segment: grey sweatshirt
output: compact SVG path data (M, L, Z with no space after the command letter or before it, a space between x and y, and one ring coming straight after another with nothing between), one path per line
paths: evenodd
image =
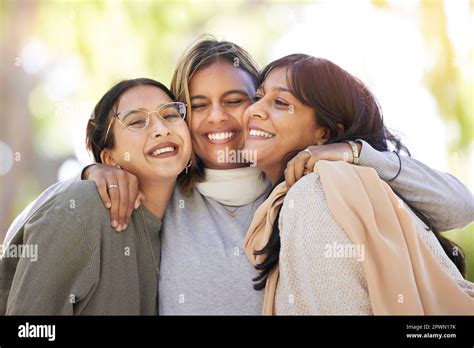
M162 245L161 270L159 281L159 315L259 315L263 302L263 291L254 291L252 279L258 276L258 272L247 260L242 246L245 235L257 208L266 198L269 191L263 193L256 201L240 207L223 206L212 198L204 197L196 189L190 197L183 196L179 189L175 189L173 196L169 203L163 222L161 238ZM235 218L229 215L228 211L235 212Z
M157 302L158 265L160 254L159 234L162 222L144 207L134 211L127 233L116 233L110 225L109 213L101 201L93 182L82 181L71 185L65 190L55 195L41 206L16 233L0 262L0 314L23 315L157 315ZM22 256L18 258L20 250L24 250Z

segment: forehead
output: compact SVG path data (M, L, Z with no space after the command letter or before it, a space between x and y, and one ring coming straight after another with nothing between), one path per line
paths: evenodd
M287 68L281 67L273 69L271 71L266 77L262 84L262 86L265 90L269 90L277 87L288 88L287 77Z
M242 69L233 65L232 63L224 59L219 59L209 65L197 70L190 81L189 87L191 96L198 95L210 96L223 93L228 90L238 89L242 89L250 93L255 89L252 79L249 73Z
M122 94L117 105L117 112L119 112L138 108L142 108L150 110L154 109L159 105L166 103L172 102L172 100L164 91L157 87L152 85L141 85L132 87Z

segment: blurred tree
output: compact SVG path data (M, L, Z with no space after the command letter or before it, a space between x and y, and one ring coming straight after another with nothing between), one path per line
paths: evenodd
M30 176L34 169L33 163L34 153L32 149L32 142L33 136L27 100L31 89L35 82L23 70L20 56L21 48L27 37L31 34L38 10L38 2L34 1L25 4L13 1L0 1L0 31L1 35L0 46L0 139L9 145L15 156L15 163L12 169L8 174L1 177L0 194L0 238L2 238L11 221L15 200L18 196L22 179Z
M474 139L473 94L473 85L472 76L464 76L457 61L456 53L449 38L448 33L446 13L444 7L444 1L424 0L420 2L420 15L421 27L428 49L431 50L430 56L435 58L434 66L426 72L426 81L429 89L435 98L441 114L446 120L454 121L459 130L459 137L451 139L451 151L455 152L460 151L467 151ZM466 40L472 40L472 32L470 38L467 32ZM473 68L472 63L469 63L471 69ZM470 54L472 54L472 48Z

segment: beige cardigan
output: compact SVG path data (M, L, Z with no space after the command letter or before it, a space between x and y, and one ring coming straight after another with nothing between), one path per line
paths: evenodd
M257 212L244 242L247 257L253 264L260 263L263 256L254 257L253 251L261 249L268 239L277 209L283 208L280 218L281 243L280 264L268 279L266 284L263 314L392 314L396 315L415 314L474 314L474 284L464 279L444 253L432 232L423 230L423 225L376 174L373 169L355 166L342 162L319 161L315 166L315 174L310 174L294 185L285 199L286 187L284 183L278 186ZM339 245L346 243L363 250L362 257L329 257L322 252L330 250L332 244ZM316 241L326 244L317 248Z

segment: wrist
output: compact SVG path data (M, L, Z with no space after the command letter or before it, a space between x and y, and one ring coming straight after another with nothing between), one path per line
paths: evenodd
M358 144L353 141L350 140L345 142L348 143L350 145L352 153L352 159L353 157L352 163L357 165L359 162L359 156L360 152Z

